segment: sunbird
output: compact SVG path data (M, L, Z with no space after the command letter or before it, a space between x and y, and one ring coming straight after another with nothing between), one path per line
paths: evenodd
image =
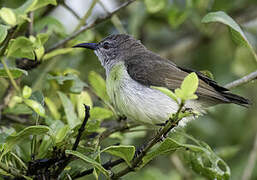
M107 37L97 43L82 43L73 47L79 48L78 47L90 49L94 51L106 71L106 89L111 101L120 114L123 115L132 120L148 124L160 124L168 120L171 114L176 113L179 107L178 103L164 93L154 87L161 87L173 91L181 86L181 84L184 79L189 73L194 72L198 75L199 83L196 93L198 98L194 100L190 100L186 101L184 107L196 111L203 112L207 107L224 103L232 103L247 107L250 103L248 99L229 92L229 90L219 85L213 80L202 73L197 71L179 67L171 61L162 57L146 48L140 41L135 39L131 36L126 34L115 34Z

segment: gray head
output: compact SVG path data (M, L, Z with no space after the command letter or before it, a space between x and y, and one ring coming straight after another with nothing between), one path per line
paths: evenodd
M85 43L79 44L73 47L81 47L90 49L94 50L95 53L98 57L102 65L106 70L110 70L111 67L115 64L121 61L124 61L132 56L136 55L145 50L145 48L141 43L140 41L135 39L131 36L126 34L114 34L116 35L111 35L107 37L98 43Z

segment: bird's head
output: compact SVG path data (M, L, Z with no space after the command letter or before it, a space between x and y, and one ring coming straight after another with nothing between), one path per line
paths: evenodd
M80 47L89 49L94 50L95 53L98 57L102 65L106 70L111 68L111 67L119 62L124 61L125 61L131 57L138 54L144 50L145 50L145 48L141 43L140 41L135 39L131 36L126 34L114 34L116 35L111 35L107 37L101 41L97 43L82 43L74 46L75 48Z

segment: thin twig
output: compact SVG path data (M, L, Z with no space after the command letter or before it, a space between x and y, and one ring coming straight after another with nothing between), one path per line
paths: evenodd
M121 22L118 16L116 14L111 17L111 21L116 28L120 33L126 33L126 31ZM105 7L104 3L100 0L98 0L99 5L102 7L105 12L110 13L106 7Z
M76 150L80 141L83 131L84 133L85 127L86 125L90 116L90 107L86 105L84 105L85 109L85 117L83 122L80 127L78 131L78 135L77 136L74 144L72 148L72 150ZM72 158L72 156L68 156L68 157L65 156L64 158L60 159L61 160L57 163L55 163L59 165L58 166L57 170L53 173L53 177L56 178L57 178L67 165L68 165Z
M251 73L250 74L243 77L230 83L229 83L223 87L230 89L246 83L251 81L257 79L257 71L255 71Z
M4 59L2 57L1 59L1 63L2 63L5 70L11 82L11 83L17 92L20 92L20 88L19 87L16 83L7 65Z
M81 19L79 22L79 23L75 29L74 31L76 32L77 31L85 24L86 24L86 22L88 18L92 13L93 9L98 1L99 0L93 0L93 1L90 6L88 10L85 14Z
M126 162L122 159L116 159L118 160L108 162L102 165L105 169L109 169L124 162ZM93 173L94 169L92 168L93 169L89 169L80 173L81 174L77 174L74 178L73 176L74 179L82 177Z
M76 32L75 32L68 37L61 41L55 44L47 50L46 49L46 53L48 53L54 50L64 46L66 43L80 34L89 29L106 20L110 18L114 14L121 10L122 9L126 7L133 2L137 1L135 0L128 0L128 1L124 3L120 6L117 8L112 12L103 17L100 17L95 20L95 21L90 23L83 27L79 30Z
M29 25L29 35L33 35L34 31L33 33L34 19L34 12L32 11L30 12L29 13L30 22Z
M251 178L252 173L256 162L257 154L257 133L254 140L254 144L252 149L249 155L248 161L243 174L242 179L243 180L250 180Z
M123 131L131 129L140 125L141 124L133 124L129 125L125 124L120 125L120 124L116 126L111 128L107 129L99 135L99 142L110 136L112 134L118 132L123 132Z
M80 141L80 139L82 135L83 131L84 133L85 127L86 125L90 116L90 106L88 106L84 104L85 110L85 117L83 122L80 128L79 128L77 137L75 142L72 148L73 151L74 149L74 152L77 148Z
M71 12L79 21L80 17L70 6L69 6L64 2L63 5L69 12Z
M162 137L167 135L170 131L172 129L176 127L180 119L179 118L179 113L181 112L184 105L184 103L181 103L178 110L174 116L170 119L169 119L164 127L160 129L156 135L144 146L143 147L139 154L132 160L131 165L132 166L127 166L126 168L115 174L110 178L114 179L118 179L123 176L127 174L132 171L134 171L136 167L138 167L141 163L143 158L150 149L157 143L162 139Z

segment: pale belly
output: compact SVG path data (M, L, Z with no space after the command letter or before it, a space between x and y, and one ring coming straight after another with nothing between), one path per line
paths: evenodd
M175 101L159 91L155 89L150 88L140 84L131 78L128 73L127 73L123 64L120 64L115 66L107 76L107 92L114 106L119 112L121 115L125 115L128 118L135 121L139 121L150 124L163 123L168 119L170 114L177 112L178 106Z

